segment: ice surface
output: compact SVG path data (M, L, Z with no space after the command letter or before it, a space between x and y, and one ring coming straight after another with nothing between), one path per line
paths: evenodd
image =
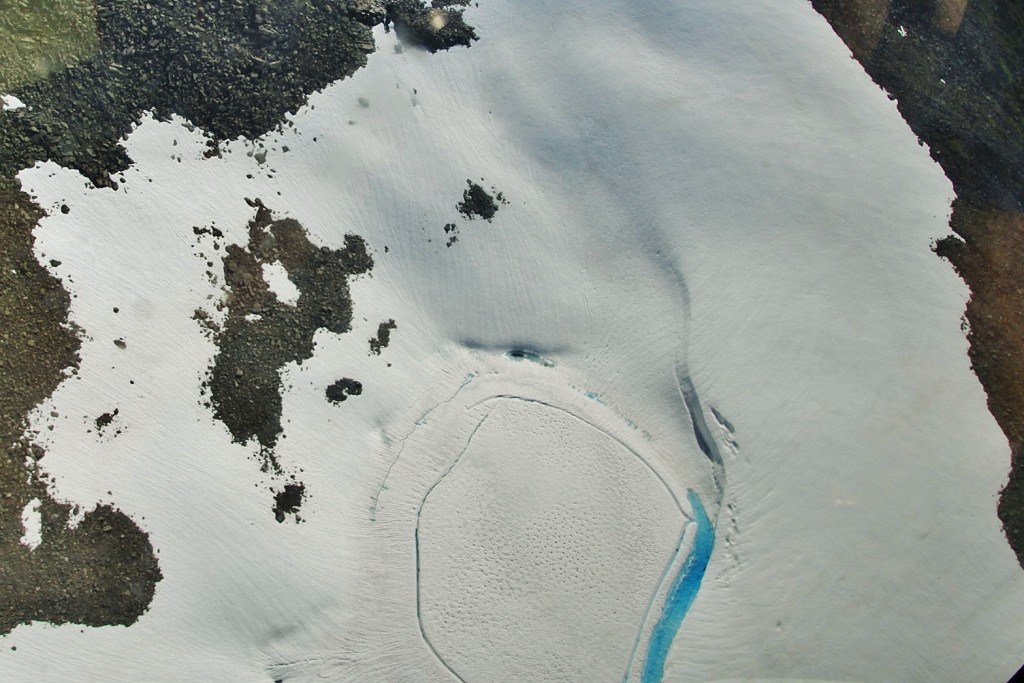
M149 612L130 628L18 627L0 661L0 678L37 681L450 681L454 677L423 636L435 634L474 681L578 679L549 663L593 658L587 681L618 681L637 634L637 598L650 596L687 516L692 488L716 523L716 544L701 587L667 655L664 680L1004 681L1024 657L1024 578L999 529L994 500L1008 468L1008 450L970 370L959 322L967 290L929 244L945 233L951 188L884 95L863 72L806 2L556 3L486 2L468 11L483 39L471 49L435 55L393 50L393 35L380 34L368 67L317 95L285 131L268 136L265 165L246 155L251 143L228 144L224 158L203 158L203 140L180 122L144 121L125 143L135 163L118 190L88 188L82 177L47 162L20 175L45 208L56 208L36 232L39 261L61 260L57 275L74 295L70 317L85 330L81 368L34 417L57 495L89 509L98 500L118 505L151 535L164 574ZM603 586L634 569L642 580L564 617L575 644L538 654L524 630L494 651L483 624L443 624L452 589L429 584L421 627L416 576L417 511L421 506L437 539L429 567L455 566L473 533L495 554L502 529L487 531L483 490L453 461L499 395L543 401L575 414L636 456L593 436L595 454L629 473L630 491L602 489L608 507L651 526L628 540L605 517L568 516L564 532L581 550L564 561L582 571L581 558L602 559L601 570L579 585ZM301 474L308 494L301 524L275 522L267 494L282 481L260 472L254 449L237 445L205 406L199 389L216 348L192 317L222 297L194 246L193 226L217 225L228 243L246 243L247 196L305 225L315 244L339 248L347 232L363 235L374 250L375 269L352 283L353 331L318 335L314 358L283 369L285 437L277 448L285 474ZM533 490L551 506L558 490L591 511L586 489L606 482L579 460L555 461L566 483L520 471L487 505L526 514L512 486ZM460 223L460 240L447 249L442 226L454 220L467 178L502 191L508 201L491 222ZM565 551L553 526L522 547L513 589L553 576L528 553ZM491 613L520 625L525 615L482 588L458 612L467 620ZM93 415L117 405L123 432L102 439L74 420L49 421L48 414ZM685 398L691 390L712 412L695 408L724 465L724 479L702 452ZM323 390L342 376L364 384L359 399L331 406ZM528 429L518 445L511 425L489 437L503 448L558 438ZM379 322L392 318L399 324L379 358L366 350ZM626 542L643 544L656 567L613 552ZM459 528L454 492L463 490L473 523ZM627 614L588 625L571 619L621 607ZM516 673L478 669L518 653ZM662 582L648 615L660 614L671 580ZM524 349L550 363L517 362L506 353ZM556 425L554 413L534 411L529 424ZM427 493L450 470L454 488ZM644 652L654 618L639 629ZM544 615L543 629L557 629L557 615ZM492 572L498 554L474 564Z
M650 602L677 543L686 519L670 491L649 467L621 443L576 415L545 404L519 398L494 398L453 467L425 496L417 528L420 603L423 632L448 667L467 680L484 680L497 670L512 680L601 680L611 671L628 669L632 644L643 627Z

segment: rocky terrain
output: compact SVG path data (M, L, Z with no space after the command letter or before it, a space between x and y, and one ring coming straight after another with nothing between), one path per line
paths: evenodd
M1009 481L1002 492L998 510L1008 539L1024 567L1024 352L1024 167L1024 6L1003 0L967 0L927 3L910 0L813 0L814 7L827 19L871 77L894 98L905 120L924 143L952 182L957 195L949 227L956 233L936 244L936 252L951 262L973 292L965 313L972 365L988 394L989 407L1011 445L1012 459Z
M375 45L370 28L387 21L409 45L435 51L472 43L477 34L462 20L461 2L422 3L411 0L288 0L272 3L255 1L100 0L95 2L16 3L0 17L0 90L26 105L0 109L0 390L0 634L31 620L92 625L132 623L147 609L161 575L149 538L129 517L107 505L98 507L69 529L70 507L49 496L45 477L33 464L46 454L24 436L28 412L76 370L80 332L67 324L69 293L34 259L32 231L45 212L19 187L17 172L47 159L79 171L96 186L118 189L118 174L133 162L118 143L148 110L160 117L181 116L208 135L210 156L218 154L218 143L240 137L255 138L279 126L316 91L364 66ZM255 437L265 449L267 467L273 467L272 447L280 428L274 408L280 401L270 366L247 352L272 337L264 331L274 323L253 324L235 316L220 334L225 348L210 380L217 412L240 441ZM340 256L296 241L295 268L327 267L331 272L369 268L369 257L354 243ZM247 297L253 253L239 247L224 260L235 309L260 302L259 293ZM330 312L328 303L311 296L296 314L309 325L343 329L350 314L342 301ZM43 542L32 551L22 542L22 510L38 499ZM281 490L274 511L279 517L297 510L302 498L300 484ZM292 359L308 351L308 339L278 352ZM263 405L251 417L239 417L242 406ZM240 394L259 385L257 394Z

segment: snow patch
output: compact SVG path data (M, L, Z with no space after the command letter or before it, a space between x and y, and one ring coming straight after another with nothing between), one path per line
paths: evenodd
M21 519L24 531L23 535L20 539L20 542L31 550L35 550L42 542L42 521L40 511L41 502L39 498L34 498L22 509Z
M278 261L261 265L264 279L271 290L281 302L293 306L297 304L301 293L297 286L289 279L287 269Z
M9 111L20 109L26 106L22 101L13 95L6 94L4 95L0 95L0 99L2 110Z
M85 518L86 512L84 508L79 505L74 505L69 513L66 525L68 529L76 529Z

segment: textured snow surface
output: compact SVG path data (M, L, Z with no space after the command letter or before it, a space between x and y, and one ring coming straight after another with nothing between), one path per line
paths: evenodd
M897 113L805 2L573 3L487 1L469 12L483 39L471 49L436 55L393 51L394 36L381 33L367 69L315 96L285 132L268 135L263 165L240 140L222 158L203 159L204 141L180 122L144 121L125 143L135 163L117 190L87 188L81 176L47 162L20 175L50 213L37 231L37 253L73 294L71 319L85 330L81 367L33 417L58 496L90 508L98 500L118 505L150 534L164 574L149 612L130 628L18 627L0 658L0 679L32 682L329 681L606 681L637 680L653 619L660 610L694 489L717 526L716 543L701 589L669 652L664 681L1005 681L1024 657L1024 576L1003 539L994 508L1010 455L969 366L960 321L967 289L928 246L945 233L952 188ZM308 495L298 524L274 521L270 479L201 402L200 385L216 349L191 316L220 298L191 228L216 225L228 243L246 243L247 196L303 224L316 244L339 248L348 232L364 236L374 251L375 269L352 283L353 331L318 335L314 358L283 369L285 435L276 452L286 472L300 473ZM491 223L462 221L456 210L468 178L507 198ZM692 384L726 475L715 477L681 396ZM323 390L341 376L361 381L364 392L335 407ZM366 349L381 320L398 324L380 357ZM89 432L90 419L116 408L120 434ZM442 225L458 222L460 240L447 249ZM518 348L548 362L508 358Z

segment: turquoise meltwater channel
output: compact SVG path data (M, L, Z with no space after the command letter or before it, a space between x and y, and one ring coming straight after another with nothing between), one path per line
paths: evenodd
M699 589L714 546L715 536L714 525L708 517L699 497L691 488L687 494L695 516L696 532L691 551L671 585L661 614L652 631L640 683L661 683L664 673L664 667L669 650Z

